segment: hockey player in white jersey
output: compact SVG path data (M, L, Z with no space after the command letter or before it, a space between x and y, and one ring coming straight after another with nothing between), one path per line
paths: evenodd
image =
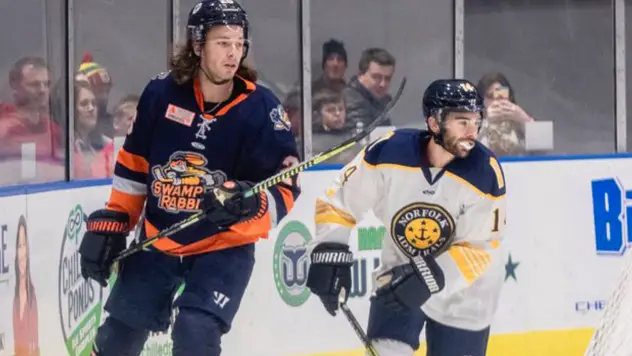
M388 230L384 236L381 264L373 274L374 282L367 333L380 356L411 356L420 346L420 333L426 325L427 356L484 356L486 351L490 327L497 304L504 276L502 244L505 221L505 180L501 166L493 153L476 140L484 117L483 100L472 83L464 80L447 79L434 81L424 92L423 111L429 130L399 129L370 144L351 162L345 166L334 183L316 203L316 236L312 249L307 285L314 294L318 295L330 314L335 315L341 289L350 290L352 256L348 244L350 231L366 212L372 210Z

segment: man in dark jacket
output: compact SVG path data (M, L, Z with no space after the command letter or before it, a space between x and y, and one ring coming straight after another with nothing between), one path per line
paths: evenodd
M385 107L392 98L388 93L395 69L395 58L386 50L379 48L370 48L363 51L359 64L359 74L351 79L347 87L343 92L345 99L347 116L346 125L347 129L353 129L357 127L359 122L365 127L375 120L375 118L381 114ZM389 118L384 123L384 125L392 125Z

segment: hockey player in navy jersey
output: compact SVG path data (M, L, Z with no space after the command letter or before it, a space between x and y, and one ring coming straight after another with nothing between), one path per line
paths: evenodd
M380 265L373 274L374 282L367 333L378 354L390 356L411 356L420 346L420 334L425 324L428 356L484 356L486 351L490 327L503 281L503 239L505 220L505 181L501 166L493 154L476 140L484 117L483 103L473 84L464 80L437 80L428 87L423 96L423 111L428 127L427 131L407 129L397 130L373 142L344 168L338 179L316 203L316 237L313 243L307 285L321 300L330 314L335 315L341 290L350 291L352 255L348 245L350 231L365 212L372 210L386 228Z
M80 245L82 275L106 285L113 258L126 247L126 238L132 226L140 230L140 238L153 237L160 231L203 210L208 219L168 238L159 239L149 251L140 252L120 261L119 274L105 306L109 315L97 332L92 355L107 356L139 355L150 332L167 330L176 290L184 283L186 287L173 304L179 309L172 330L173 356L221 355L220 340L230 329L253 270L255 242L267 236L269 230L290 211L300 191L296 179L290 179L249 198L240 198L238 193L298 162L298 155L285 110L270 90L254 83L257 75L243 64L249 48L249 25L245 11L233 0L203 0L193 7L188 17L186 46L173 59L170 72L162 74L151 80L142 93L134 126L118 155L110 198L105 209L93 212L88 219L88 230ZM233 197L222 202L215 194Z

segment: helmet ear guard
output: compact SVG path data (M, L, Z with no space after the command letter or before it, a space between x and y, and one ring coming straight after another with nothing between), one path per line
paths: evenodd
M445 120L447 113L442 109L438 109L430 112L426 119L426 124L429 132L433 140L438 144L443 147L444 141L443 139L445 134ZM439 128L439 132L437 133L433 131L430 127L430 118L432 117L434 118Z

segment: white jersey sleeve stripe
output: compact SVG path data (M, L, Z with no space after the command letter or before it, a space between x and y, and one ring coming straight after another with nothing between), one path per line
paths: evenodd
M124 193L132 195L146 195L147 191L146 185L135 181L118 176L114 176L113 179L112 187Z

